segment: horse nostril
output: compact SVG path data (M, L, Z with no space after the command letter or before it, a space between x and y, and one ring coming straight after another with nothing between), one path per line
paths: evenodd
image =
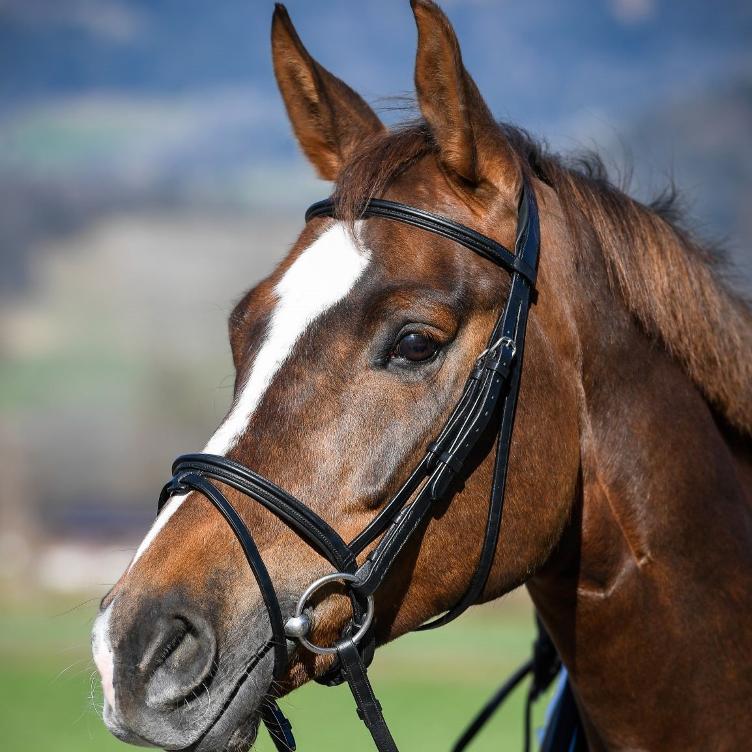
M176 705L186 699L192 694L196 694L209 683L215 662L216 640L213 630L206 620L198 616L188 618L182 615L158 620L153 638L137 668L145 679L145 703L152 708L163 708Z
M189 633L189 625L184 619L176 617L166 624L161 626L149 650L140 663L139 670L143 673L155 673L185 640Z

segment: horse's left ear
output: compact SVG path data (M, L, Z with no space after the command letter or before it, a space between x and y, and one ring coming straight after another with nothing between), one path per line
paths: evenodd
M275 75L295 134L302 149L321 177L326 180L336 180L343 163L364 138L384 130L384 126L371 108L356 92L314 60L302 43L284 6L276 3L272 25L272 55Z
M418 30L418 41L415 72L415 82L420 109L438 146L441 163L450 176L470 188L486 183L508 187L516 184L519 177L518 161L506 142L499 128L473 80L464 67L457 37L448 19L438 6L430 0L410 0Z

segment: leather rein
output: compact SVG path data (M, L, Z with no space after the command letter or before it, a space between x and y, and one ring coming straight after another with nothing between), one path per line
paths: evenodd
M172 464L173 476L160 493L158 510L174 495L195 491L203 495L223 516L240 544L260 590L271 623L271 637L265 648L274 652L274 679L282 679L288 668L288 639L314 653L336 655L335 665L317 681L331 685L348 682L359 713L380 752L398 752L365 670L373 656L376 641L373 635L374 597L403 549L439 502L450 498L475 446L493 424L498 438L486 527L477 566L463 596L448 612L418 628L431 629L451 622L479 599L488 579L498 544L512 434L517 403L528 313L534 292L540 239L538 209L532 189L523 181L519 200L516 239L514 253L488 237L440 215L392 201L372 199L363 206L361 218L378 217L404 223L457 242L511 273L509 296L483 351L478 356L454 410L398 492L349 544L323 519L283 489L239 463L225 457L200 453L183 455ZM334 572L313 582L300 597L293 615L285 621L274 585L246 523L213 481L232 487L269 510L333 566ZM333 581L346 585L354 616L335 645L315 645L309 638L313 622L306 605L318 589ZM279 752L296 749L290 725L273 699L266 698L260 713ZM314 203L305 214L306 222L318 217L337 218L333 199ZM359 565L357 556L378 539L376 545Z

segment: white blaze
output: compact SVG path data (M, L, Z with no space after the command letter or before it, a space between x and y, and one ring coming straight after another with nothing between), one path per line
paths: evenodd
M207 444L204 452L223 455L232 449L242 434L276 373L290 354L297 340L314 320L346 296L363 271L369 260L367 256L358 250L346 229L340 222L330 228L299 256L275 286L278 302L272 316L266 339L259 351L247 380L235 404L223 423Z
M111 603L106 610L97 616L92 635L92 650L95 663L100 675L105 699L110 708L114 709L115 703L113 679L114 673L113 655L109 635L109 627L112 605Z
M245 430L254 412L277 372L289 356L298 340L310 324L347 295L363 272L369 261L369 254L358 248L343 223L337 223L328 229L310 246L302 252L280 279L275 288L277 303L271 317L265 340L259 350L247 379L228 415L204 448L204 452L223 456L232 449ZM142 555L186 497L181 495L170 500L137 550L131 565Z
M129 570L141 556L175 512L187 495L187 494L172 497L163 508L156 518L152 526L138 548L129 566Z

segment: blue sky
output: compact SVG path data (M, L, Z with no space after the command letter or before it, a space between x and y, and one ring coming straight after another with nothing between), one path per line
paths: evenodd
M240 203L249 207L298 206L322 192L294 143L274 81L270 62L269 33L273 3L262 0L4 0L0 5L0 180L33 180L35 186L72 187L95 203L104 188L139 196L170 193L184 201ZM752 3L743 0L448 0L443 5L458 31L466 64L497 116L523 126L561 151L598 148L618 171L627 162L634 166L637 196L646 197L673 176L684 191L700 226L749 248L752 232L745 215L752 179ZM416 33L408 0L291 0L287 6L307 47L326 66L357 89L391 121L403 114L389 110L392 95L411 95Z
M611 128L647 108L715 86L752 71L752 4L745 2L630 0L449 0L443 4L460 36L466 63L497 114L550 137L557 144L599 131L598 121ZM247 90L268 110L270 127L281 128L281 106L275 93L269 58L268 39L272 3L258 0L66 0L7 0L0 7L0 109L16 109L42 99L113 94L135 98L150 96L210 96L218 90ZM407 0L293 0L287 4L306 44L322 62L373 101L380 97L411 92L415 32ZM291 148L279 142L282 153Z

